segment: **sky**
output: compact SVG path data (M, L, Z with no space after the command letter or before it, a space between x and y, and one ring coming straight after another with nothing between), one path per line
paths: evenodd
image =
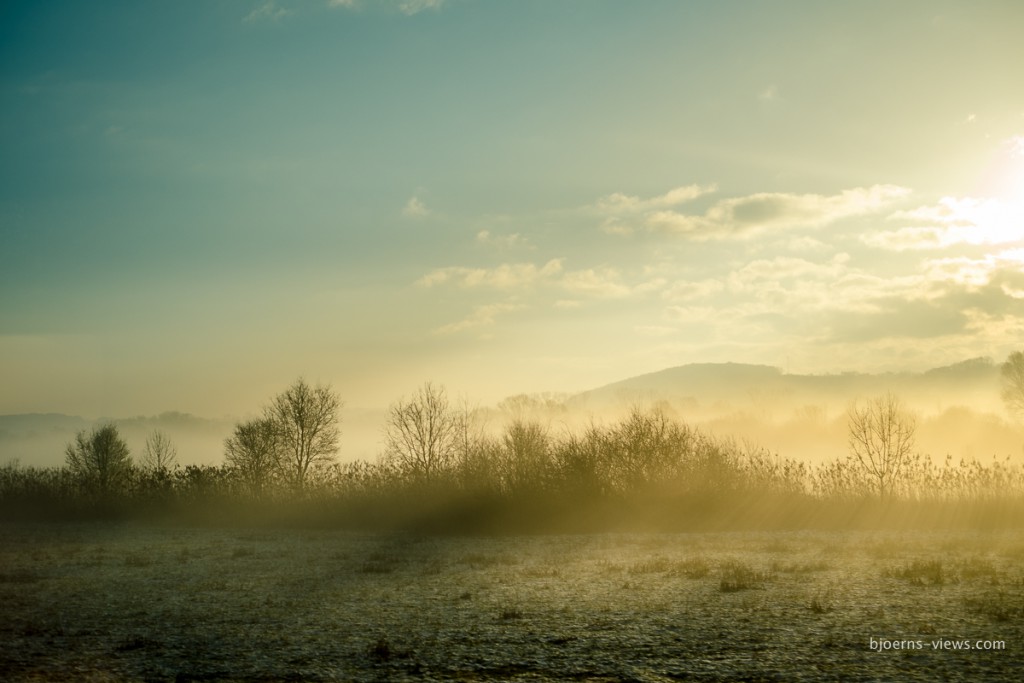
M59 412L89 417L147 415L174 410L209 416L249 415L299 376L332 385L348 406L383 407L429 380L484 404L518 393L585 390L637 374L694 362L762 363L801 373L921 370L984 355L999 361L1024 345L1024 77L1024 4L1017 2L629 2L598 0L203 0L67 2L0 2L0 413Z

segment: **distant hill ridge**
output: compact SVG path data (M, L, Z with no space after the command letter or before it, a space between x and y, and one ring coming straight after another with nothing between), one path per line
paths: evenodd
M753 392L796 395L805 394L833 398L849 397L887 391L917 395L932 392L982 393L998 395L999 367L990 358L978 357L950 365L915 373L909 372L869 374L855 372L815 375L787 374L775 366L735 363L697 363L674 367L625 379L575 395L569 404L611 403L639 399L699 398L717 400L732 398Z
M628 378L577 394L569 399L570 405L597 401L622 400L631 397L685 397L726 398L752 391L788 393L805 391L842 396L875 391L904 390L914 391L943 390L998 392L999 367L990 357L978 357L916 373L907 372L874 374L853 372L815 375L789 374L774 366L731 362L686 364ZM94 421L82 417L57 413L0 414L0 438L66 432L85 428L107 419ZM223 430L224 421L199 417L188 413L169 411L153 417L138 416L110 420L128 428L148 428L186 427L210 431Z

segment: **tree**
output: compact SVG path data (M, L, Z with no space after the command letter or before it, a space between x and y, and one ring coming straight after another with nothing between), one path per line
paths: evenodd
M883 497L890 495L910 464L916 426L915 420L903 407L899 399L890 393L862 402L853 403L848 412L848 445L862 474L872 481L877 493Z
M132 463L129 449L125 441L121 438L115 425L108 423L93 429L89 434L84 430L77 433L75 440L66 446L66 463L73 476L86 488L104 497L123 489L127 483L132 471Z
M608 437L607 430L591 422L581 436L569 431L565 438L555 442L552 454L552 467L560 488L568 492L571 497L580 500L588 500L607 496L612 490L613 482L608 459Z
M298 491L304 488L311 468L331 463L338 448L339 431L338 424L338 413L342 404L339 398L329 386L321 385L312 388L301 377L290 387L275 398L266 410L265 417L275 425L280 468L283 474Z
M646 411L636 404L625 419L611 431L608 445L611 449L611 465L616 484L624 490L635 490L662 480L671 473L672 466L687 452L691 435L686 429L669 419L664 409L657 407Z
M1017 351L1010 354L1006 361L1001 365L1002 397L1008 408L1013 412L1019 414L1024 414L1024 352Z
M155 430L147 437L140 460L143 467L152 470L170 470L176 462L177 451L168 436L163 431Z
M512 493L541 490L545 485L551 469L550 442L547 430L536 420L515 419L506 428L502 443L502 477L507 491Z
M406 473L418 478L430 481L449 471L456 462L464 431L468 428L463 414L451 407L444 389L435 387L428 381L408 400L400 400L389 408L385 425L385 439L386 457L394 462Z
M263 418L237 424L232 436L225 440L225 460L230 467L237 471L254 497L261 498L267 486L272 480L279 468L278 431L273 419Z

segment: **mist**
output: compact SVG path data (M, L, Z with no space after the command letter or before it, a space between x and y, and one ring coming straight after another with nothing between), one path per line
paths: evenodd
M1024 670L1024 51L1024 2L962 0L881 2L614 0L229 0L217 2L8 2L0 6L0 680L189 683L393 681L1016 681Z
M917 449L934 460L952 457L984 460L1024 455L1024 424L1009 413L1000 397L999 366L989 358L978 358L920 373L794 375L772 367L737 364L694 364L638 376L580 393L540 392L510 396L492 405L481 405L466 395L457 398L474 412L481 429L499 434L511 419L526 418L539 421L554 432L578 430L592 424L613 424L634 408L659 409L671 417L715 435L759 447L784 457L815 465L846 455L847 411L853 402L888 392L898 395L917 422ZM239 418L208 418L181 412L166 412L156 416L90 419L56 414L0 415L0 463L15 461L27 466L58 466L64 462L64 450L77 431L110 421L118 425L133 453L140 453L148 435L158 429L174 441L180 465L216 465L223 461L224 441ZM358 397L345 396L340 416L341 437L338 458L339 462L374 461L382 454L386 406L361 406Z

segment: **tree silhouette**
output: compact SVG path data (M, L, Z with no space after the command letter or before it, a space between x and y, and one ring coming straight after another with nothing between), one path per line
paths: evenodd
M225 442L225 460L228 466L235 470L254 497L261 498L264 494L266 488L279 470L278 431L274 421L264 418L237 424L233 434Z
M1017 351L1010 354L1006 361L1001 365L1002 397L1008 408L1013 412L1019 414L1024 414L1024 352Z
M264 416L275 426L280 468L283 474L296 490L302 490L305 486L311 468L331 462L338 448L339 431L338 424L338 413L342 404L338 396L326 384L312 387L300 378L293 385L273 399Z
M66 463L73 476L84 488L102 497L106 497L124 489L131 475L132 463L128 446L120 436L115 425L108 423L94 429L89 434L84 430L77 433L75 440L66 447Z
M899 399L890 393L862 402L853 403L848 412L848 444L861 473L873 482L877 493L883 497L889 496L909 465L916 427L914 418L905 411Z
M464 431L467 427L463 414L451 407L444 389L427 382L408 400L401 400L389 407L385 427L386 457L393 462L405 473L428 481L432 480L449 471L456 462Z
M147 437L140 460L142 466L151 470L169 470L176 463L177 452L169 437L163 431L155 430Z
M525 492L532 489L539 490L545 486L551 470L551 447L548 432L542 424L535 420L514 419L506 428L501 444L501 463L502 477L506 490L511 493Z

